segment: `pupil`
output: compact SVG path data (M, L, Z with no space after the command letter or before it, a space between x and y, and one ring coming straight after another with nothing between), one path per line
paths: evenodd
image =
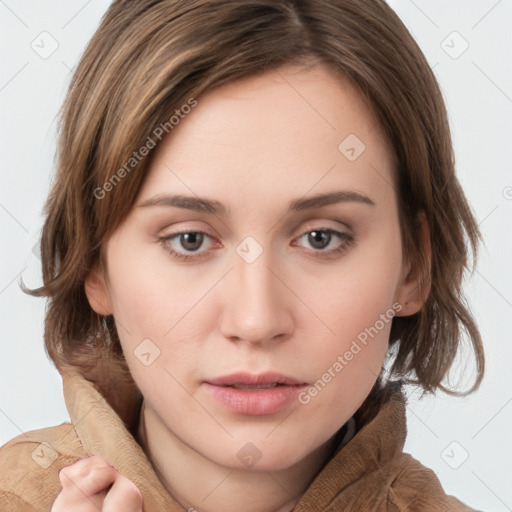
M313 231L308 235L310 239L311 242L312 240L312 246L316 248L323 249L330 242L331 234L324 231ZM319 242L320 247L316 246Z
M186 233L181 235L185 241L184 244L182 244L184 248L191 250L197 250L202 245L203 237L202 239L202 234L198 233ZM192 247L186 245L191 243Z

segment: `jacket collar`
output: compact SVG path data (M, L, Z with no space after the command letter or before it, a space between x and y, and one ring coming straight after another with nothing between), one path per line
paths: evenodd
M158 478L148 458L125 424L94 385L77 372L68 372L63 375L64 397L71 421L85 451L89 454L99 455L108 460L113 467L135 483L144 496L144 511L155 512L163 510L170 512L184 512L183 507L173 499ZM401 389L396 389L387 402L383 404L377 416L359 430L341 450L341 444L334 456L317 475L294 509L298 512L325 509L331 501L353 483L363 478L367 474L383 466L397 454L402 452L406 436L405 400Z
M140 446L126 427L124 423L93 384L77 372L68 372L63 374L63 388L65 401L72 423L85 451L91 455L99 455L107 459L112 466L122 474L135 483L143 495L145 512L158 512L164 510L170 512L183 512L183 507L173 499L157 477L150 462Z

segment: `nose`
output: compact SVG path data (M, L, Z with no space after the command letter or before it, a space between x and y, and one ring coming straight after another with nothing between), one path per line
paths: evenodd
M254 345L281 342L288 338L292 335L294 325L292 309L293 305L293 294L288 287L279 265L271 259L270 251L264 250L255 261L249 262L245 260L236 253L233 258L234 268L226 277L226 284L223 290L223 308L221 314L221 330L226 339L245 342Z

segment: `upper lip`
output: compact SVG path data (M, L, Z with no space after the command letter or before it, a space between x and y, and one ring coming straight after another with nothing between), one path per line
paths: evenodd
M254 374L243 372L238 372L232 374L215 378L209 379L205 382L219 386L226 386L240 384L257 386L258 385L275 384L273 383L288 385L302 385L306 383L280 373L274 372L267 372L258 374Z

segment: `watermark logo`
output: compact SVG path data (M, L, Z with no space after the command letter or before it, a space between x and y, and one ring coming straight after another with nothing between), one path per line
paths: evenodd
M238 451L237 456L242 463L245 467L250 468L254 466L262 457L262 453L252 442L248 442Z
M349 161L353 162L365 151L366 147L364 143L354 134L350 134L339 144L338 149Z
M59 44L55 38L50 34L46 31L42 31L31 43L31 47L39 56L41 58L45 60L49 58L58 48Z
M263 250L262 246L251 236L247 236L237 247L236 250L237 254L249 264L252 263L262 254Z
M349 363L362 349L362 345L367 346L369 337L373 339L386 325L390 323L395 315L402 310L403 306L396 301L386 312L381 314L378 320L371 326L363 329L353 341L349 349L345 351L343 355L338 355L336 360L322 375L315 383L299 393L298 398L299 402L304 405L310 403L311 399L317 396Z
M160 355L160 350L158 346L151 340L148 338L142 341L134 350L134 355L140 360L144 366L150 366Z
M441 47L445 52L449 56L453 59L457 59L469 48L469 44L465 38L457 31L452 31L441 43Z
M32 458L38 465L44 469L47 469L58 457L58 452L46 441L39 444L37 448L33 450L31 454Z
M469 458L469 454L465 448L461 444L456 441L452 441L441 453L441 458L453 469L457 469Z

